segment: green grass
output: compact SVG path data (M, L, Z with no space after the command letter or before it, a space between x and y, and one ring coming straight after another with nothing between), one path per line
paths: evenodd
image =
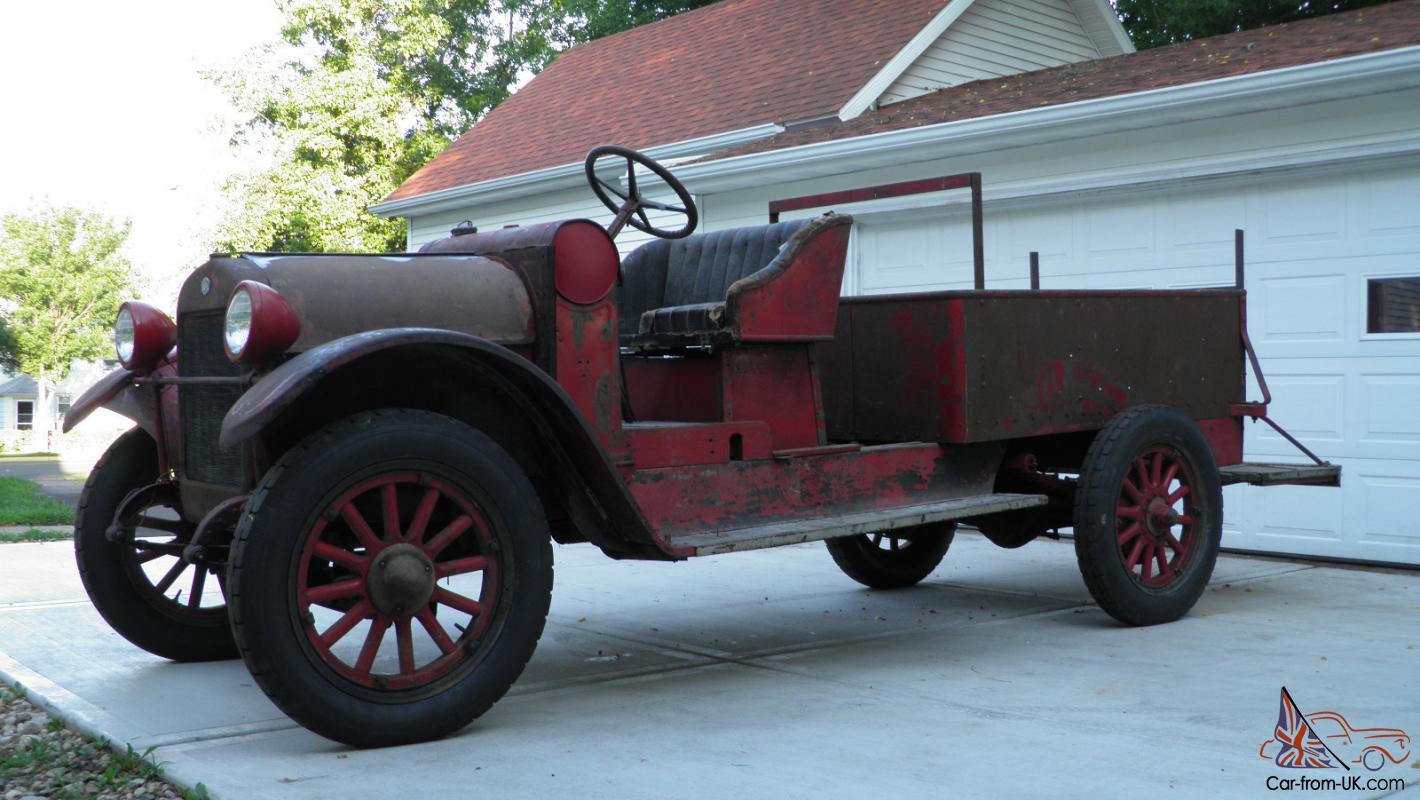
M70 524L74 523L74 512L63 503L40 493L38 483L14 477L0 477L0 525L49 525Z
M16 453L0 453L0 459L37 458L57 458L59 454L54 452L18 452Z
M33 529L16 533L8 533L0 532L0 544L15 543L48 542L68 541L73 538L72 531L54 531Z

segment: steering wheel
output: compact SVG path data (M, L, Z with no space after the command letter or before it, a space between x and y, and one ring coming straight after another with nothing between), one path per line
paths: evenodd
M678 239L691 235L698 223L698 212L692 197L683 184L658 162L635 150L615 145L602 145L591 150L585 159L585 173L591 189L602 203L616 215L606 231L613 239L627 223L640 231L665 239ZM636 167L639 163L664 181L677 195L681 205L670 205L644 199L640 195L636 178ZM626 192L597 176L596 163L604 157L617 157L626 159L627 185ZM653 227L645 209L681 214L687 218L685 224L680 228L669 230Z

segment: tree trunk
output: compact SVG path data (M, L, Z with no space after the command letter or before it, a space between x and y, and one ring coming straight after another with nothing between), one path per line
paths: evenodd
M51 399L53 395L53 387L45 372L41 371L36 378L36 400L32 422L32 445L36 451L50 451L50 436L53 426L53 416L50 412Z

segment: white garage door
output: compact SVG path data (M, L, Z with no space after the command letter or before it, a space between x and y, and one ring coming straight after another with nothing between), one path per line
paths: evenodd
M1179 288L1233 284L1232 230L1240 226L1247 231L1250 330L1274 396L1271 415L1324 458L1343 465L1343 487L1231 487L1226 490L1225 547L1420 565L1420 333L1368 333L1368 307L1377 281L1420 276L1420 164L1377 171L1286 179L1256 179L1246 184L1180 185L1151 193L1103 194L1068 201L1007 203L986 210L987 286L1025 288L1029 251L1040 251L1045 288ZM949 216L941 210L860 215L847 291L869 294L971 286L969 231L962 215ZM1288 444L1264 425L1252 423L1246 429L1246 458L1257 461L1300 460ZM1161 346L1167 346L1167 331L1158 331Z

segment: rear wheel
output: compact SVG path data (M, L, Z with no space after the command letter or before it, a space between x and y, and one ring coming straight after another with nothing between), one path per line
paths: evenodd
M912 586L926 578L942 561L954 538L956 523L942 522L895 530L830 539L825 542L830 555L843 572L851 578L871 588L886 589Z
M1076 501L1074 526L1077 560L1087 586L1099 606L1116 619L1131 625L1150 625L1177 620L1191 609L1204 590L1214 568L1221 538L1222 498L1217 467L1207 441L1193 420L1171 407L1152 405L1134 407L1118 415L1098 434L1089 451L1081 473Z
M484 434L446 417L419 411L395 410L362 414L323 430L281 458L261 481L238 527L232 556L233 627L249 669L272 700L294 719L319 734L354 746L386 746L440 738L467 725L500 698L524 669L544 626L553 581L549 530L535 490L511 456Z
M180 518L175 488L170 486L150 492L119 522L118 541L111 541L106 534L120 506L131 493L158 480L157 447L147 432L136 428L118 438L96 464L83 489L76 518L75 555L83 584L97 611L114 630L139 647L161 657L179 661L227 660L238 655L230 629L225 601L219 589L220 575L210 564L186 564L180 556L196 527Z

